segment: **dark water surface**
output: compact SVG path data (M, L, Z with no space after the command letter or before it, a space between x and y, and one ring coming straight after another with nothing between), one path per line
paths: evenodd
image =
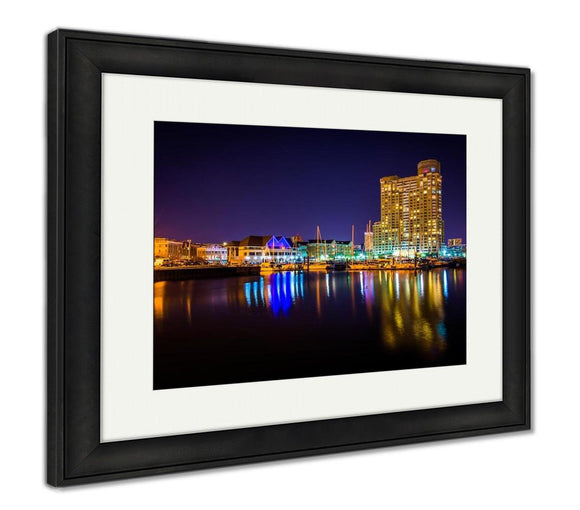
M419 273L408 271L312 272L283 272L266 275L199 280L154 283L154 389L161 389L404 369L464 364L466 359L466 281L464 269L438 269Z

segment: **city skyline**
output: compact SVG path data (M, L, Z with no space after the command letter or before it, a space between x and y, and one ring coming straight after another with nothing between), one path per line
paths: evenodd
M305 240L314 238L318 224L325 239L351 240L351 224L355 225L355 244L362 244L366 223L380 220L379 181L390 174L405 177L416 175L417 162L427 158L440 161L443 178L445 238L465 238L465 135L453 135L256 126L185 123L155 122L155 236L192 240L199 243L224 242L241 239L248 235L301 235Z

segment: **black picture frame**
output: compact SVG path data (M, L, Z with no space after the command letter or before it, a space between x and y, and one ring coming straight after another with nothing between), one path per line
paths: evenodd
M60 486L253 462L530 429L530 69L438 62L231 45L64 30L57 30L48 36L47 78L48 82L47 143L48 201L47 222L47 480L50 485ZM106 443L100 443L100 284L101 182L101 73L110 73L236 81L493 98L503 99L503 320L503 401L497 402L249 428Z

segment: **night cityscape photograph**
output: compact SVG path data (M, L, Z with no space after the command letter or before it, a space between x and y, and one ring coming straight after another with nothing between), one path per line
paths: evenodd
M461 135L169 122L156 122L154 128L154 345L153 382L154 390L461 365L466 363L466 137Z

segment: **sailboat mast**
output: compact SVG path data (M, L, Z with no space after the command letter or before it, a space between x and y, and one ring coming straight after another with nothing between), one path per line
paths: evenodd
M320 260L319 259L319 252L320 234L320 228L321 227L317 226L316 235L316 261Z

